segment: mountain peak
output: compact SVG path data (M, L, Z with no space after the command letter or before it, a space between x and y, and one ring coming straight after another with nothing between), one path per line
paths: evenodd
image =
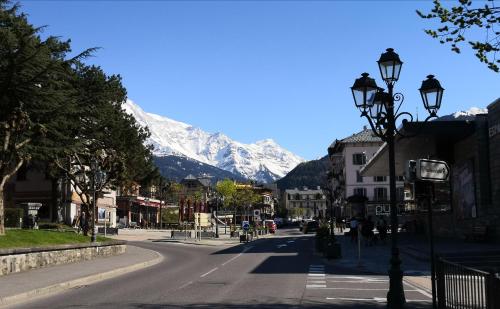
M454 113L437 118L436 121L446 121L465 120L473 120L476 116L476 115L489 113L487 112L489 111L485 108L471 107L471 108L465 111L458 111Z
M454 117L457 118L470 116L474 116L478 114L484 114L488 113L488 110L485 108L472 107L469 110L465 111L458 111L453 114Z
M157 156L167 156L171 155L187 157L237 174L243 177L261 182L273 181L284 176L297 165L305 160L280 146L273 139L266 139L258 141L253 144L246 144L235 141L220 132L208 133L199 128L158 115L146 112L130 99L123 106L125 111L133 116L139 124L149 129L151 136L147 142L153 146L153 154Z

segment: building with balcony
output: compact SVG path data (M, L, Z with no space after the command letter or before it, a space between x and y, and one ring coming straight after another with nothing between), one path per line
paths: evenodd
M319 187L312 189L305 187L301 189L298 188L285 190L284 199L286 208L291 219L324 219L327 215L327 198L323 190Z
M412 137L395 139L395 153L396 175L403 175L409 160L429 159L447 162L450 169L449 181L442 182L416 181L406 184L405 202L406 221L412 222L417 231L425 232L428 225L427 217L429 201L434 214L433 227L435 233L441 236L460 238L470 237L472 232L479 227L486 233L483 238L500 241L500 229L498 223L500 219L500 159L500 98L488 106L487 112L467 116L464 120L453 117L445 117L436 121L407 123L402 126L401 132ZM388 173L388 148L384 145L367 163L361 174L366 177Z
M365 126L363 130L341 140L335 140L328 149L328 152L331 165L329 174L333 193L333 198L334 206L337 208L336 213L344 217L359 216L370 216L389 215L389 187L388 172L371 176L365 176L361 175L360 171L366 164L377 152L383 143L381 139L373 134L372 130ZM397 178L397 193L400 200L403 199L404 186L402 176Z

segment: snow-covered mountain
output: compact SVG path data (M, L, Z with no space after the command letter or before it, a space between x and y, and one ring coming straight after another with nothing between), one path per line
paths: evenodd
M271 182L284 176L297 165L305 160L280 146L270 138L250 144L244 144L233 140L221 133L208 133L198 128L155 114L147 113L131 100L127 100L123 107L127 113L131 114L140 125L147 127L151 133L149 143L154 146L153 154L157 156L164 156L173 155L187 157L205 163L259 182Z
M487 114L488 110L485 108L471 107L469 110L465 111L458 111L454 113L448 115L442 116L436 119L438 121L444 121L463 120L470 120L474 119L476 115L481 114Z

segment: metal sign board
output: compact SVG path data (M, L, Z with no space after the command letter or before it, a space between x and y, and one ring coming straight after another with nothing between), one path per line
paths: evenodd
M254 211L254 215L255 217L260 216L261 212L260 213L260 209L255 209Z
M242 221L242 226L243 230L249 230L250 226L249 221Z
M417 179L431 181L435 181L439 182L444 181L449 181L450 170L448 164L444 161L432 160L424 159L420 159L417 161L416 174Z

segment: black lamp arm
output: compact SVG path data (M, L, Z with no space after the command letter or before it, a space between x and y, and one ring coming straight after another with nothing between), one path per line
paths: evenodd
M420 134L424 126L420 126L417 130L417 131L412 134L410 134L402 133L396 126L395 130L396 134L403 138L411 138L416 136ZM413 119L413 115L407 112L403 112L401 113L400 113L395 116L395 120L396 120L400 117L405 116L409 117L409 121L408 119L403 119L402 122L404 127L404 124L410 122L414 122ZM439 117L437 115L433 113L434 114L430 114L423 122L420 123L425 123L429 121L430 119Z
M384 141L386 141L386 137L381 126L377 125L374 124L373 121L366 111L361 114L361 117L365 117L367 119L372 130L375 135L380 138Z

